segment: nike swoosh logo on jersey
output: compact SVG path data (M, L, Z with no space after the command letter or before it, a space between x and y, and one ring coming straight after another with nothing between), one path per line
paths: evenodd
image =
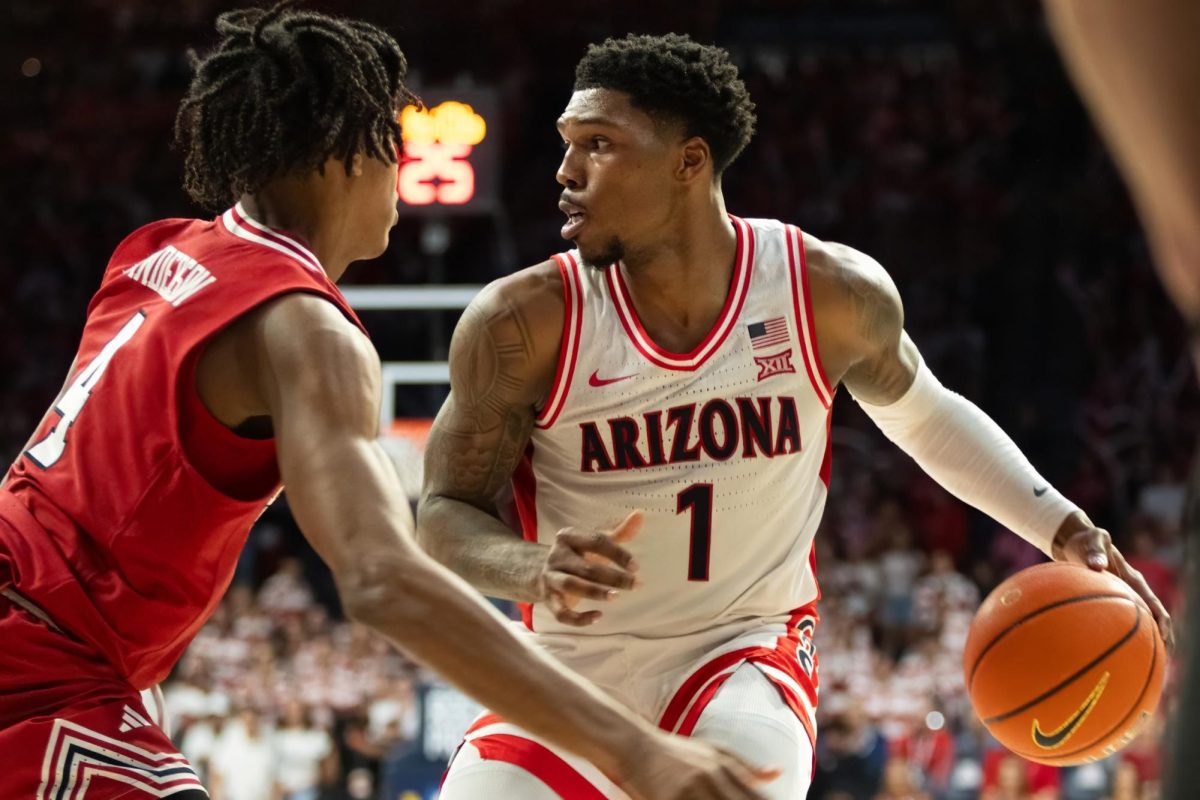
M1043 732L1038 720L1034 720L1032 728L1032 737L1035 744L1040 748L1048 750L1062 746L1083 722L1098 702L1110 678L1110 673L1106 671L1079 709L1058 728L1048 733Z
M636 376L637 373L618 377L603 379L598 376L598 369L589 376L589 385L596 387L601 387L628 379Z
M1036 497L1041 497L1048 491L1049 487L1048 485L1040 489L1036 488L1033 489L1033 492Z

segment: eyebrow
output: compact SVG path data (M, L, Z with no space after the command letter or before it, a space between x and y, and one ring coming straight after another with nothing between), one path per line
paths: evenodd
M620 127L617 123L610 118L600 114L585 114L580 116L564 117L560 117L556 122L556 127L559 131L568 124L585 125L598 125L608 127Z

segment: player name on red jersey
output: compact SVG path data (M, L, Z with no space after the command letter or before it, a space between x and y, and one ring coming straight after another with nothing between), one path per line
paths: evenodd
M177 307L198 292L217 280L208 269L191 257L169 245L127 268L124 272L126 276L152 289L172 305Z
M795 399L791 397L735 398L732 403L723 399L710 400L697 410L697 403L642 414L639 420L628 416L606 420L607 432L594 422L581 423L581 472L602 472L647 468L676 463L695 462L705 458L716 461L725 461L739 454L741 458L772 457L797 453L801 450L800 426Z

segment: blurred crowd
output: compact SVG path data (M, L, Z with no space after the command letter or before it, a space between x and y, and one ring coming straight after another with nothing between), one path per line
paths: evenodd
M1177 606L1183 473L1200 418L1181 412L1198 400L1177 319L1160 293L1126 193L1062 73L1034 2L906 0L692 1L682 16L671 5L614 0L577 17L543 0L489 0L485 2L330 0L313 6L363 16L391 29L410 55L417 87L491 86L500 98L501 210L487 217L440 220L449 239L434 258L427 246L429 219L403 218L384 257L351 269L350 280L364 283L483 282L561 250L554 173L560 153L552 123L569 96L573 67L587 42L628 31L684 31L733 51L759 110L758 135L724 179L730 211L795 221L813 236L846 242L878 258L895 278L906 301L907 328L943 382L976 401L1008 431L1048 478L1104 525L1166 603ZM1161 731L1153 727L1116 760L1072 771L1043 770L1003 756L966 710L959 661L964 634L978 599L1007 575L1038 560L1036 552L953 500L886 444L850 402L835 410L833 495L820 537L822 698L816 798L1138 798L1155 797ZM74 352L88 300L112 248L132 229L157 217L201 214L179 190L180 156L167 145L175 108L189 78L184 51L210 43L219 0L154 3L149 0L14 0L1 27L0 201L0 459L14 456L58 390ZM168 692L181 747L211 779L215 798L375 797L389 765L410 752L420 727L419 698L430 677L369 635L341 621L329 584L288 530L266 518L254 541L275 537L258 558L253 547L234 589L180 666ZM364 317L385 359L441 358L455 316L373 313ZM445 393L440 387L400 394L399 412L428 417Z

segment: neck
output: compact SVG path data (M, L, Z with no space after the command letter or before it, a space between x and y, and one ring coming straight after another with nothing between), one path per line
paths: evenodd
M667 228L665 235L653 247L629 252L618 266L628 287L641 323L658 344L676 352L687 352L706 335L717 321L729 292L735 266L737 237L718 188L700 208L679 213L677 223Z
M349 265L350 260L344 256L338 231L339 219L336 210L332 213L301 183L286 178L262 188L256 193L243 195L239 201L246 213L262 224L289 233L302 240L307 248L314 254L331 281L338 281Z

